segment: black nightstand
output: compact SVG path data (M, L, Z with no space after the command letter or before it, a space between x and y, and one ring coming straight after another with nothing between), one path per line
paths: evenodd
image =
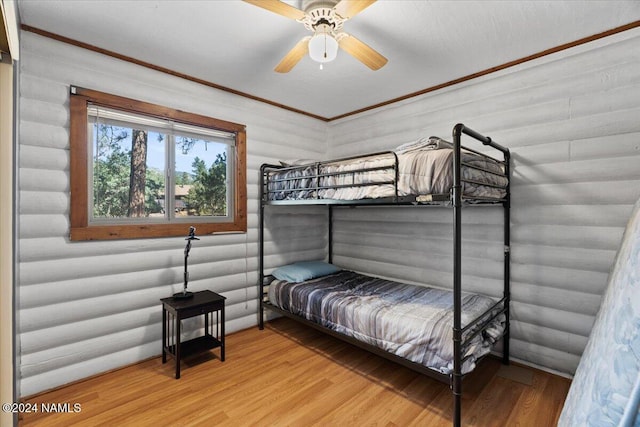
M174 357L176 365L175 379L180 379L180 362L182 357L219 347L221 361L225 361L225 297L208 290L193 293L193 298L183 299L175 299L171 297L161 299L163 306L163 329L162 362L166 364L167 354ZM205 335L181 343L181 319L203 315L205 320ZM213 318L215 312L215 333L213 329Z

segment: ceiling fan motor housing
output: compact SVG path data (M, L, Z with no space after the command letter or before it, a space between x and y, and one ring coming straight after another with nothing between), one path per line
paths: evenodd
M309 1L305 8L305 17L300 20L308 30L315 33L319 25L328 25L332 30L334 32L342 29L345 19L336 14L334 7L338 2L336 1L319 1Z
M339 0L300 0L300 9L307 13L312 10L318 8L324 8L333 9L339 2Z

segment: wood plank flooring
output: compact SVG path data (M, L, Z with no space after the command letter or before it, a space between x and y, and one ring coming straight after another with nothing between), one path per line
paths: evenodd
M88 426L107 425L130 426L383 426L451 426L452 397L448 386L285 318L268 323L263 331L253 328L227 336L226 362L219 361L219 350L184 360L180 379L175 381L173 359L162 365L160 357L32 397L27 402L81 404L81 411L76 413L22 414L20 426ZM488 358L463 383L463 424L467 426L555 426L571 381L541 371L524 368L530 379L529 384L514 380L503 374L499 360Z

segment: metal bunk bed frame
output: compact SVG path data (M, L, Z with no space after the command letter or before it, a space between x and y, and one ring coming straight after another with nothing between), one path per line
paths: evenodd
M264 330L264 309L266 308L345 341L437 380L450 384L454 400L453 425L457 427L461 425L462 368L463 360L462 355L463 347L469 341L497 316L504 313L506 321L503 337L503 349L502 360L503 364L509 364L510 312L510 150L460 123L453 127L453 185L451 194L434 195L425 202L417 201L415 196L403 197L398 196L398 158L394 152L373 153L371 156L387 153L395 157L395 180L391 182L376 182L375 185L386 184L395 184L395 196L389 198L354 200L316 199L294 200L269 200L268 180L268 171L288 169L287 166L263 164L260 169L259 190L260 205L259 214L259 328ZM449 202L453 210L453 240L454 248L453 271L453 290L454 306L453 329L454 364L452 374L444 374L329 329L279 308L266 301L265 280L271 276L264 275L264 211L266 205L328 205L328 261L333 262L333 210L335 206L357 206L408 205L427 206ZM488 310L463 328L461 319L462 315L462 224L461 219L465 198L462 193L463 182L478 183L463 178L461 172L462 165L477 169L482 168L464 163L461 159L462 149L499 162L504 165L504 175L508 180L505 197L501 199L489 199L467 198L476 202L501 203L504 209L504 250L503 297ZM321 187L320 178L324 176L377 170L391 168L386 166L320 175L320 165L365 157L368 156L355 156L324 162L317 162L316 186L310 188L318 194L320 189L374 185L368 184L343 185L328 187ZM504 160L499 160L461 145L462 134L469 136L485 145L501 152ZM462 339L464 333L477 323L480 327L470 336ZM493 309L502 305L502 309L490 316ZM301 177L287 178L295 181ZM300 167L289 167L295 169Z

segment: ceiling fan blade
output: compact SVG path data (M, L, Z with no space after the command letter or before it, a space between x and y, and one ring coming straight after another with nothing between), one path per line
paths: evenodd
M340 37L339 44L340 47L349 54L360 61L372 70L378 70L386 64L388 60L379 53L355 37L348 34L342 33L344 35Z
M282 73L286 73L290 71L308 52L308 46L310 38L312 37L308 36L302 39L291 49L274 69L277 72Z
M267 10L292 19L297 20L301 19L305 17L305 13L301 10L300 10L281 1L277 0L243 0L248 3L262 8Z
M377 0L341 0L334 8L336 13L345 19L349 19L356 15L368 7Z

